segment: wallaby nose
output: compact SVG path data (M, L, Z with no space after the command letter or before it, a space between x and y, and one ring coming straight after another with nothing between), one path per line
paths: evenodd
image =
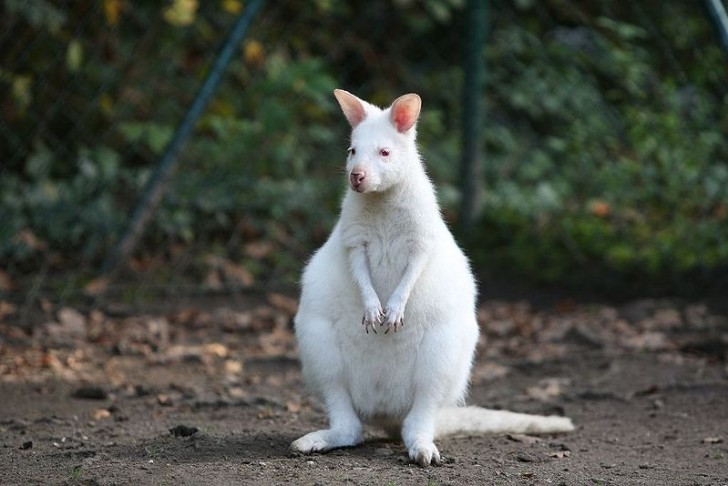
M350 182L352 187L357 190L362 183L366 177L366 173L362 170L355 170L350 173Z

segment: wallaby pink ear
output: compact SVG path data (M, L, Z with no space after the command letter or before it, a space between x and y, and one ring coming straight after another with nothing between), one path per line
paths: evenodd
M421 108L421 99L417 94L411 93L397 98L393 103L391 107L390 117L393 124L399 133L404 133L414 126L419 116Z
M334 89L334 95L339 103L343 113L353 129L364 120L366 116L365 108L361 100L352 94L342 89Z

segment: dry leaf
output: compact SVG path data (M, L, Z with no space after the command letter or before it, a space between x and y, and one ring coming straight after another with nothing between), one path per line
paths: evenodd
M219 290L223 288L222 277L221 279L220 275L217 269L212 269L207 275L204 280L203 285L205 287L214 290Z
M294 316L298 310L298 300L294 298L286 296L282 294L276 293L270 293L266 296L268 301L273 307L286 313L290 316Z
M242 387L236 386L232 387L228 390L228 394L233 398L238 399L246 398L248 395Z
M590 212L595 216L603 218L609 216L611 212L611 207L607 202L599 200L594 200L590 202L589 207Z
M566 450L564 451L556 451L548 453L549 458L550 457L559 459L564 458L570 457L570 451Z
M173 405L173 401L171 397L169 395L165 394L158 394L156 398L157 399L157 403L162 406L171 406Z
M202 350L203 354L216 357L223 358L228 355L228 348L224 345L220 343L210 343L202 346Z
M206 263L211 267L211 271L207 276L205 280L206 285L214 289L218 289L222 287L222 276L228 281L243 286L251 286L254 282L254 276L248 269L243 266L223 258L213 255L206 257Z
M531 445L542 442L542 439L536 437L523 434L507 434L507 438L513 441L526 444Z
M28 247L34 250L39 251L44 251L47 247L47 243L36 236L32 231L28 229L24 229L19 232L15 237L15 241L22 243Z
M657 351L670 349L672 346L664 333L649 331L633 336L629 337L623 340L623 345L631 349L640 350Z
M11 291L13 288L13 284L11 279L8 273L3 270L0 270L0 291L6 291L4 292Z
M510 373L511 369L507 367L494 362L487 362L478 366L473 370L472 377L472 381L474 384L478 384L498 379L504 377Z
M234 283L244 286L249 286L253 285L255 279L252 273L248 269L241 265L225 260L221 269L226 279Z
M570 384L570 380L562 378L548 378L540 381L537 386L529 387L526 391L527 395L540 401L548 401L563 394L564 390L564 387Z
M253 242L246 244L244 248L247 255L255 259L262 259L270 255L276 248L270 242L262 241Z
M0 301L0 322L6 317L13 314L17 311L17 307L13 304L9 302L5 301Z
M107 290L110 280L106 277L99 277L92 280L84 286L84 293L91 296L97 296L103 294Z
M92 418L95 420L103 420L107 419L111 417L111 412L107 409L97 409L92 412Z
M237 360L230 359L225 361L224 366L225 373L229 375L237 375L241 374L243 370L243 366L242 362Z

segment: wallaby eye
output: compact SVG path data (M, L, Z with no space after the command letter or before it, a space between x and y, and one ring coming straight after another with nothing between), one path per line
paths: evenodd
M356 149L353 147L351 147L347 149L348 154L351 156L355 155L356 153Z
M390 154L390 150L385 148L383 148L379 150L379 154L383 157L388 157Z

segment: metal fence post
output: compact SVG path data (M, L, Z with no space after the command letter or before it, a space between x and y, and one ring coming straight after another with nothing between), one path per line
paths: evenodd
M179 151L190 135L194 127L216 90L229 63L246 33L255 15L262 5L264 0L252 0L234 24L207 77L201 86L193 102L165 150L162 158L135 207L129 224L123 235L107 256L102 271L105 274L109 273L125 260L136 245L146 224L152 216L161 199L176 162Z
M728 54L728 13L720 0L705 0L706 5L709 13L717 30L723 48Z
M481 137L483 118L483 90L485 70L483 53L486 30L487 0L468 0L465 12L465 35L463 69L464 76L462 96L461 180L460 231L466 238L470 236L476 219L482 185L482 171L481 167L482 151Z

